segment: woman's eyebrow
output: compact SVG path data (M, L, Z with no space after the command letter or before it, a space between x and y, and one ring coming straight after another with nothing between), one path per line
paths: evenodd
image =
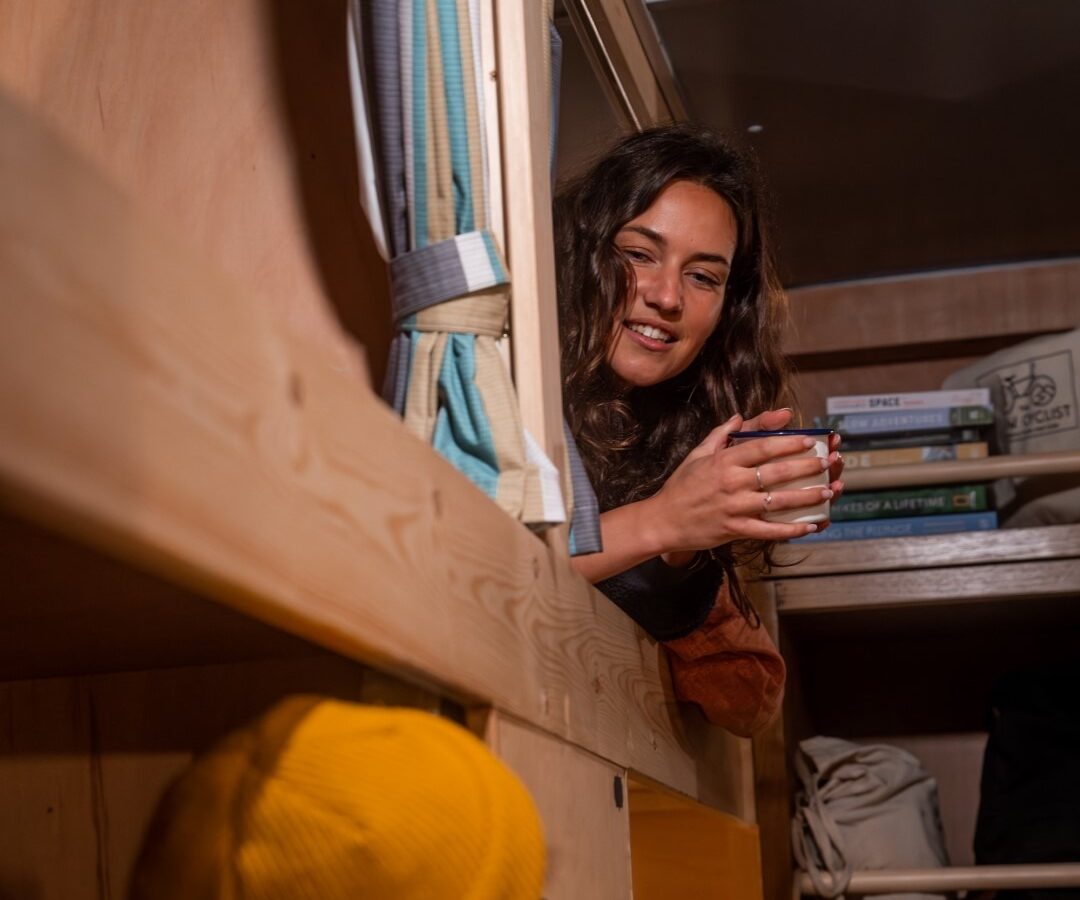
M659 245L666 246L667 242L663 235L648 227L639 225L626 225L620 230L635 232L647 237ZM691 260L717 263L730 268L730 261L722 254L700 252L692 255Z

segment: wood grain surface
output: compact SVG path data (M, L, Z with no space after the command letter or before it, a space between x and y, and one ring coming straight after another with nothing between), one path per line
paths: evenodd
M502 142L503 191L508 262L512 277L511 326L514 377L523 423L550 459L561 471L565 454L559 348L551 193L550 125L551 112L544 60L549 31L543 5L529 0L507 0L498 4L495 16Z
M364 345L374 383L381 384L391 329L387 270L377 252L358 201L355 146L346 63L345 0L246 0L143 3L138 0L0 0L0 85L26 103L151 212L183 233L203 257L248 287L297 334L321 347L329 362L359 377L368 377L356 342L342 339L342 327Z
M626 770L497 712L488 719L488 741L495 751L514 769L531 792L546 830L548 866L544 897L553 900L584 898L599 900L623 900L631 895L629 799L626 793ZM615 778L622 780L624 792L621 807L615 803Z
M631 854L633 873L633 897L637 900L681 900L685 898L723 898L727 900L759 900L762 896L762 872L758 828L744 821L702 806L688 799L633 781L629 795Z
M1076 298L1080 290L1080 259L1061 260L974 268L899 277L835 283L791 290L792 328L784 349L795 355L912 345L925 348L926 344L1007 336L1020 340L1024 337L1074 328L1080 321Z
M477 702L494 705L599 755L724 808L734 808L741 794L722 765L697 765L724 733L684 727L684 712L672 698L663 651L526 529L512 522L434 452L416 440L355 378L338 370L320 348L298 339L265 304L242 290L134 206L30 115L6 98L0 100L0 276L6 294L0 318L0 492L9 508L304 639Z
M436 711L438 697L394 684L354 663L324 654L319 658L253 662L0 684L0 718L8 725L0 731L0 896L17 900L112 900L127 896L127 885L146 827L164 790L192 759L228 731L252 719L287 694L308 692L368 703L386 703Z
M1058 475L1080 475L1080 451L1057 451L1044 453L999 455L984 459L940 461L909 465L878 466L844 472L845 491L882 490L896 488L992 481L1002 478L1019 478Z
M1033 597L1076 597L1080 603L1080 558L983 565L825 576L803 579L787 579L776 582L777 605L781 615L838 609L881 608L900 605L932 604L962 601L1020 600Z
M826 543L811 545L780 544L773 555L777 563L767 577L773 579L795 578L818 575L956 566L1031 560L1080 557L1080 525L1059 525L1038 528L1006 529L948 535L947 539L920 537Z

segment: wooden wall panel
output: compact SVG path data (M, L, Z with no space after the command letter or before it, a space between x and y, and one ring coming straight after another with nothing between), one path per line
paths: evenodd
M762 865L758 828L743 821L697 804L686 798L634 782L630 792L630 821L634 900L683 900L687 898L716 898L720 900L763 900Z
M487 738L492 748L514 769L532 793L545 828L548 859L548 872L544 895L547 900L624 900L631 895L629 806L625 770L555 738L505 716L492 714L487 723ZM622 780L622 806L615 803L614 779Z
M0 684L0 720L8 724L0 732L0 896L7 900L119 900L126 896L127 882L146 826L163 791L194 756L232 728L246 722L289 693L314 692L367 703L388 697L395 704L437 709L438 699L426 694L389 689L383 677L366 684L364 668L339 658L324 656L299 660L271 661Z
M364 372L355 346L340 338L340 322L365 346L374 376L381 379L390 331L387 275L360 210L346 67L345 0L246 0L146 3L139 0L0 0L0 85L30 105L126 191L185 232L206 257L250 287L299 334L319 345L337 367L359 374Z
M795 354L815 354L851 350L869 351L900 346L922 347L921 356L934 355L923 345L1002 337L1015 338L1071 328L1079 322L1076 298L1080 290L1080 259L1066 259L1047 262L983 267L893 278L838 283L795 289L790 292L793 323L786 350Z

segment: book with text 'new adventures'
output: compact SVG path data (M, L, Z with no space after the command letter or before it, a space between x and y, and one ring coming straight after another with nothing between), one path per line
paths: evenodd
M897 489L874 492L857 492L843 495L832 505L830 518L834 522L913 516L936 515L983 511L989 509L989 497L986 485L942 485L933 487Z
M817 427L833 429L844 435L856 435L934 431L946 429L991 425L994 420L993 409L987 406L967 406L948 408L887 412L857 413L820 417L816 420Z
M804 543L937 535L973 531L991 530L997 528L997 514L994 510L946 515L934 515L835 522L822 532L815 532L795 540L791 543Z
M853 413L926 409L938 409L968 406L992 406L989 388L972 388L968 389L838 396L827 397L826 412L830 415Z

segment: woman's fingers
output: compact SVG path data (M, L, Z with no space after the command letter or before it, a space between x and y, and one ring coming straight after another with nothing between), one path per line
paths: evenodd
M745 516L761 516L768 512L772 512L809 507L830 499L835 495L831 488L818 488L771 491L752 491L740 498L740 509ZM769 497L769 503L764 501Z
M796 479L807 478L821 474L828 462L816 456L785 460L762 464L751 471L751 477L747 479L747 486L754 488L762 489L785 484ZM756 472L760 472L761 483L759 484Z
M736 431L742 430L745 424L741 416L736 414L721 425L713 429L699 445L691 451L686 458L688 460L713 453L727 446L729 436Z
M742 430L751 431L767 431L780 430L790 423L794 412L789 408L782 409L765 411L745 421Z
M739 539L749 539L767 541L783 541L801 537L817 530L816 525L799 523L795 524L771 522L763 520L759 517L749 516L735 520L732 527Z
M843 472L844 462L842 455L835 450L828 458L829 468L829 477L831 481L840 480Z
M733 464L753 469L757 466L781 457L804 453L816 444L813 438L795 435L772 437L741 441L723 451L727 459Z

